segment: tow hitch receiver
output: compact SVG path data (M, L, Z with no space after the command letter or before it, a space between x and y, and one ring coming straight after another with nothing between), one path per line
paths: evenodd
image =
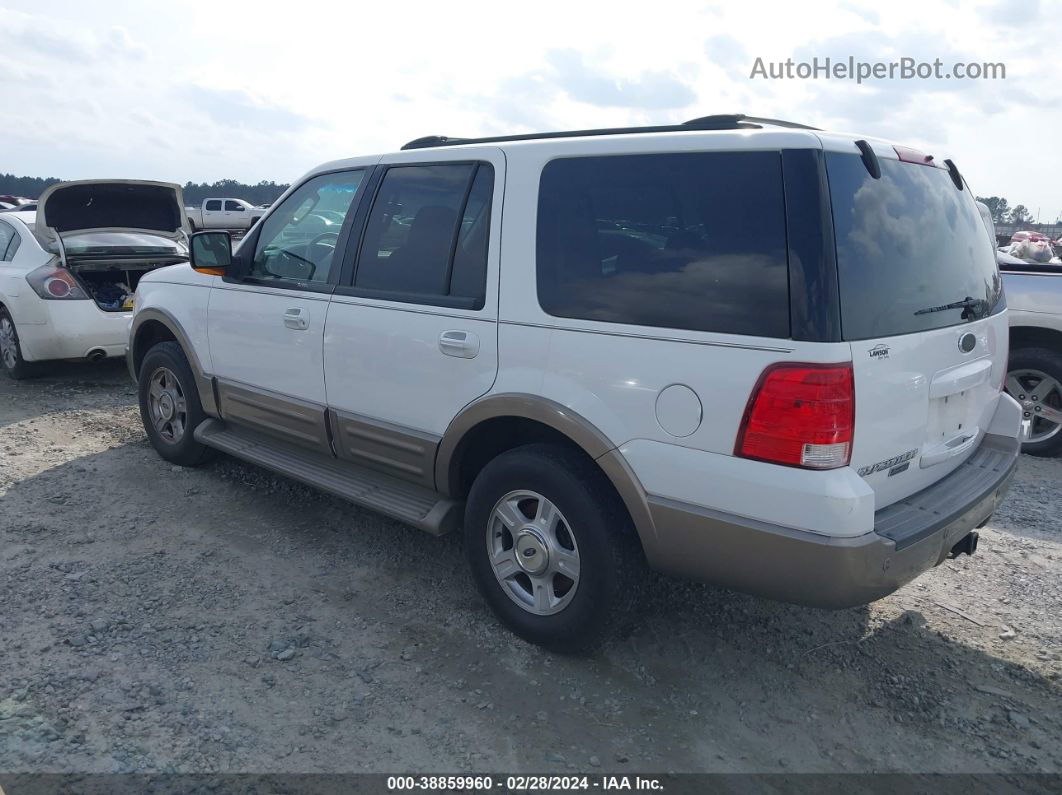
M976 551L978 543L979 535L976 531L972 531L957 542L952 548L948 557L952 559L964 554L972 556Z

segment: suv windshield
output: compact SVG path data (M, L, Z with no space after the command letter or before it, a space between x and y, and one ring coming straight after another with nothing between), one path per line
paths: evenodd
M881 158L881 179L872 179L858 154L826 153L834 220L841 301L843 338L853 340L892 336L959 324L1001 311L1004 305L1000 277L979 213L968 190L957 190L947 170Z

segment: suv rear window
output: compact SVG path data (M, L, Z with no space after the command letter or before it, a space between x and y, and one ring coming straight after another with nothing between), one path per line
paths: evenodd
M881 179L872 179L858 154L827 152L826 157L836 239L843 337L849 341L905 334L954 325L1001 311L1004 305L994 253L969 190L958 190L945 169L881 158ZM944 308L969 298L965 306Z
M540 184L537 236L537 283L540 306L550 315L618 323L774 337L789 337L788 271L780 152L725 152L605 156L553 160L544 167Z

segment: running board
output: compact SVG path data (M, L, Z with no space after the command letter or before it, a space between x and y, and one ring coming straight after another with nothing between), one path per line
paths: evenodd
M205 445L399 520L436 536L440 536L460 527L463 503L442 496L428 488L334 458L324 456L246 429L228 425L216 419L207 419L196 428L194 438Z

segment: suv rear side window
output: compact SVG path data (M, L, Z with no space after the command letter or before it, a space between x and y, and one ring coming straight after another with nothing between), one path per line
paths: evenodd
M369 215L353 286L387 299L418 303L450 303L469 308L482 308L484 298L491 197L493 190L493 167L488 163L394 166L386 172Z
M627 324L787 338L790 330L785 222L780 153L776 152L726 152L607 156L553 160L544 167L540 185L537 237L537 286L540 305L550 315Z
M205 204L205 209L208 211L220 211L222 208L222 202L219 200L208 200Z
M1004 301L993 249L969 190L957 190L946 169L880 158L881 179L872 179L858 154L827 152L826 157L836 239L843 337L848 340L873 339L954 325L1002 311ZM965 306L945 307L972 298Z

